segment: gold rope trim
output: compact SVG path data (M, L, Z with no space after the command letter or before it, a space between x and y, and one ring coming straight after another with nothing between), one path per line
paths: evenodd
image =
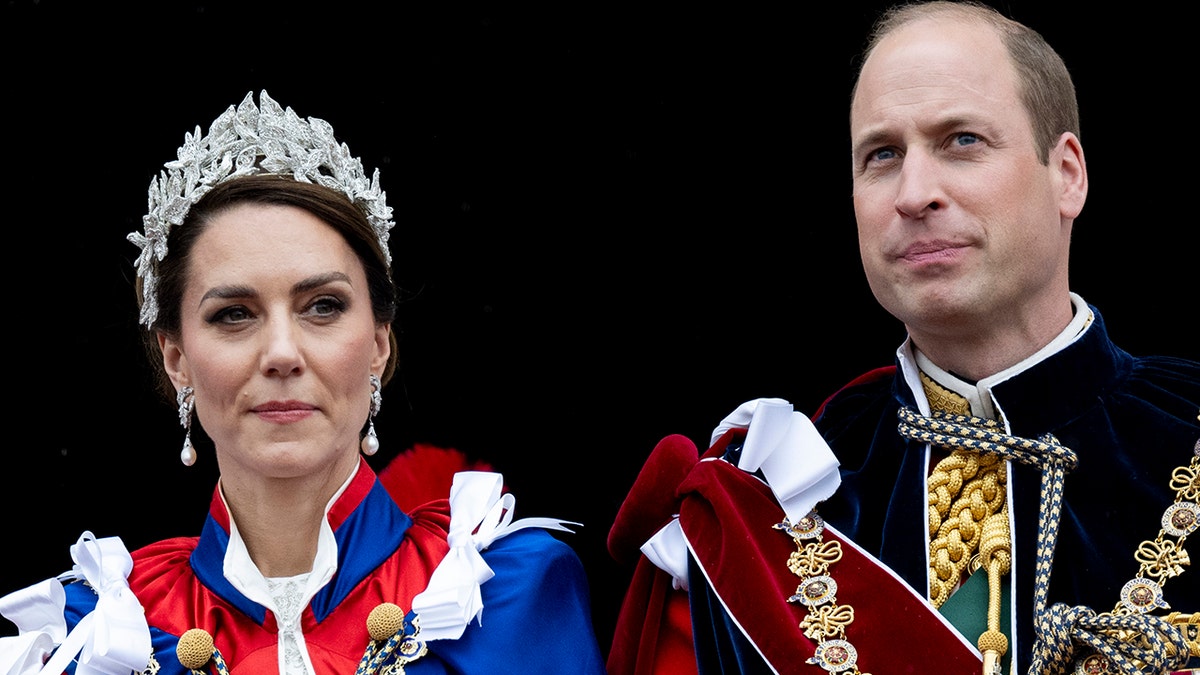
M953 447L951 454L937 463L928 479L929 575L930 602L939 609L961 583L963 576L983 567L988 577L987 629L978 637L977 644L985 658L984 673L998 670L1000 660L1008 649L1008 640L1002 629L1001 602L1002 594L1001 579L1009 571L1011 563L1011 540L1007 502L1007 463L1000 455ZM970 403L962 396L940 385L924 373L919 374L931 409L964 417L971 416Z

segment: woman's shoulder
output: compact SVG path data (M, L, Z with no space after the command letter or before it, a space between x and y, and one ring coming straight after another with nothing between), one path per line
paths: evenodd
M158 606L165 602L171 602L175 595L187 593L187 585L179 582L194 576L188 561L199 537L180 537L167 539L149 544L129 553L132 564L126 578L127 587L143 606ZM92 611L95 607L99 596L94 584L85 577L64 582L65 600L65 612L68 617L78 619Z
M146 545L131 552L133 567L128 578L130 588L145 605L149 599L167 599L174 593L184 592L179 582L186 577L190 578L194 576L189 560L197 545L200 537L179 537L166 539Z

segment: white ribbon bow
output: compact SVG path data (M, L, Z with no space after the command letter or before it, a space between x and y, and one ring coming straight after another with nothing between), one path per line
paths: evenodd
M0 614L15 624L19 631L19 636L0 638L0 674L17 675L37 673L41 670L44 660L67 635L66 625L64 617L65 593L61 582L54 577L11 593L0 599Z
M426 589L413 599L413 609L420 619L420 637L425 640L458 639L469 623L477 617L481 626L483 605L480 586L495 575L480 553L495 541L521 529L535 527L573 532L564 525L581 525L573 522L547 518L527 518L513 522L515 498L511 493L502 494L503 478L499 473L472 471L455 473L450 494L451 521L448 536L450 549L433 573Z
M738 463L739 468L748 472L760 471L788 517L793 523L805 516L820 502L832 496L840 485L839 463L828 445L806 416L793 410L793 406L788 401L778 398L760 398L742 404L715 428L712 437L713 443L730 428L746 428L747 432Z
M146 668L152 653L151 639L143 608L129 587L127 579L133 565L132 558L120 538L112 537L97 540L91 532L84 532L76 544L71 547L71 555L76 564L71 572L63 575L59 579L85 579L99 596L95 609L81 619L40 672L49 675L63 672L70 661L78 655L77 675L127 675L130 671L140 672Z
M840 484L839 464L828 445L806 416L793 410L793 406L787 401L779 398L760 398L742 404L715 428L710 439L710 445L732 428L746 428L747 432L738 462L739 469L752 473L761 470L767 484L790 520L794 522L805 516L820 502L833 495ZM672 575L673 588L687 590L687 544L677 516L639 548L653 564Z

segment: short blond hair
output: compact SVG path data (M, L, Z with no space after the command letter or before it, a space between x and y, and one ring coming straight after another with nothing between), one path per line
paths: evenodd
M1062 57L1049 44L1041 34L1025 25L1005 16L990 6L971 0L931 0L893 5L882 13L873 24L859 63L859 71L854 87L855 92L863 64L882 39L899 28L919 20L936 16L946 16L967 21L978 21L994 29L1005 46L1017 74L1022 103L1030 119L1035 144L1042 162L1046 163L1061 134L1068 132L1080 136L1079 112L1074 83Z

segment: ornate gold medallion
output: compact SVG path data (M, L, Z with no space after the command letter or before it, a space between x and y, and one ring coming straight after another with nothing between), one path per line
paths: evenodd
M1165 511L1162 520L1162 527L1166 533L1176 537L1184 537L1195 531L1200 525L1200 506L1190 502L1180 502L1172 505Z
M1073 675L1104 675L1109 672L1108 667L1108 659L1102 655L1096 654L1092 654L1078 661Z
M1142 578L1134 578L1127 582L1123 587L1120 594L1122 606L1133 613L1143 614L1158 609L1169 609L1169 605L1163 600L1163 592L1159 584L1151 580Z
M836 602L837 583L833 578L825 575L808 578L797 588L797 593L788 598L788 602L800 602L811 608L827 603L832 603Z
M854 646L846 640L834 639L820 643L816 648L814 655L805 662L818 665L830 673L839 673L856 668L857 652Z
M1111 615L1147 615L1154 611L1172 609L1164 597L1163 585L1170 579L1182 574L1190 564L1190 557L1184 547L1187 536L1200 529L1200 464L1200 438L1194 445L1193 457L1189 464L1177 467L1172 473L1169 485L1176 493L1176 500L1164 510L1160 520L1160 531L1156 539L1143 541L1134 553L1134 560L1139 563L1138 574L1123 585L1120 598ZM1200 645L1195 638L1200 632L1200 617L1173 612L1165 619L1183 638L1188 653L1176 657L1186 661L1188 656L1200 657ZM1076 661L1075 675L1100 675L1116 671L1107 657L1097 653L1092 653ZM1125 635L1127 640L1134 636Z

